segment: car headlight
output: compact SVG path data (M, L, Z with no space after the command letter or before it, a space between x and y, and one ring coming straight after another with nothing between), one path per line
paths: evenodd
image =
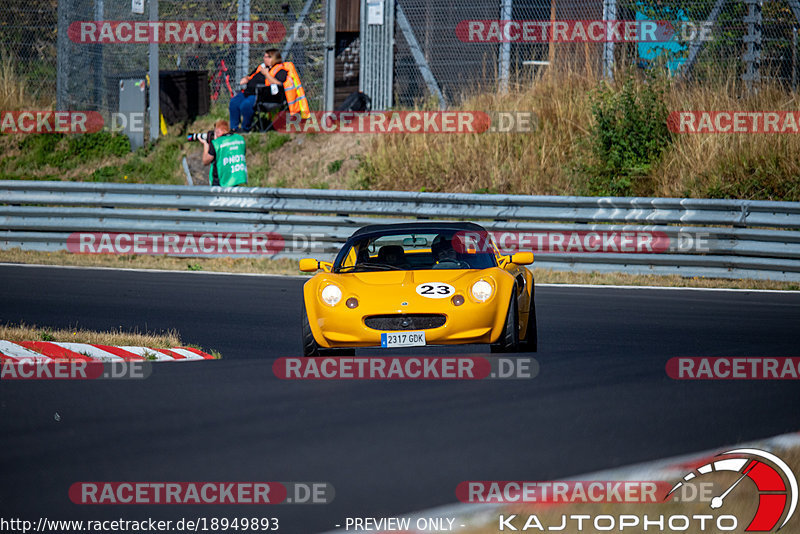
M493 290L492 285L488 282L484 280L479 280L473 284L471 290L472 295L477 301L483 302L487 300L492 296Z
M342 298L342 292L340 288L335 285L331 284L322 289L321 295L321 299L327 304L331 306L335 306Z

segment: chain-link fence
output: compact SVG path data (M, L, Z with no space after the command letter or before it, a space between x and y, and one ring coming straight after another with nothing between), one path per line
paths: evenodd
M591 76L602 76L606 67L634 66L643 70L665 65L677 75L687 75L701 83L711 75L731 75L750 84L766 78L796 88L799 74L797 45L799 0L382 0L398 11L394 21L392 105L411 106L440 95L448 104L479 91L490 91L505 83L529 83L548 69L574 69ZM78 110L116 111L119 78L145 76L148 66L148 43L91 44L65 37L63 29L79 21L148 21L148 0L133 0L143 5L142 13L133 13L131 0L5 0L0 7L0 54L13 60L12 70L24 86L27 101L55 102L59 78L63 108ZM326 0L159 0L157 17L163 21L273 21L287 30L272 44L282 51L293 40L288 58L295 62L313 110L323 108ZM462 32L466 22L529 21L667 21L674 32L668 42L606 42L595 40L555 42L538 39L490 39L473 41ZM224 83L223 61L235 91L239 75L254 68L268 44L254 43L243 47L234 42L160 43L160 70L199 70L208 72L212 94L226 102L229 93ZM346 47L335 45L345 82L358 77L357 60L370 57L352 31ZM361 0L361 11L374 0ZM344 58L343 53L356 57L355 62Z
M0 57L3 65L2 72L2 106L23 105L27 102L54 102L56 89L57 25L56 17L58 0L4 0L0 6Z
M427 64L422 66L414 59L408 31L396 25L395 44L394 103L409 106L436 96L436 87L425 81L421 73L424 68L430 69L444 98L453 101L482 89L494 90L505 79L510 82L529 83L547 69L572 69L590 76L603 76L605 64L613 64L613 68L632 66L647 70L663 64L676 75L684 75L702 81L710 76L732 76L750 83L767 78L795 88L799 77L797 33L800 4L797 0L496 0L492 1L414 0L397 0L399 8L403 10ZM539 21L545 24L563 21L571 31L582 21L585 29L591 22L604 20L627 21L664 21L657 35L666 41L649 42L610 38L610 42L578 36L573 42L541 40L534 31L527 40L516 26L506 34L504 21ZM473 37L465 26L471 21L482 24Z
M286 52L285 58L294 62L312 105L320 103L323 71L322 62L323 34L317 26L324 25L323 14L324 0L298 0L285 2L274 0L209 0L194 2L178 0L158 0L158 19L163 22L180 21L195 21L195 25L182 24L179 31L170 36L166 25L160 27L162 42L158 45L159 71L207 71L211 85L211 99L226 102L230 97L230 90L237 91L239 79L261 62L264 50L273 47ZM68 14L60 27L69 26L69 37L60 44L63 55L63 106L69 109L112 111L116 109L119 80L125 78L144 78L148 71L149 43L129 38L136 30L136 23L145 23L150 19L147 7L140 13L132 12L130 2L99 0L61 0L60 10ZM243 40L236 25L228 26L229 36L225 35L219 24L210 24L204 29L204 22L217 23L226 21L261 22L271 29L257 36L249 28ZM85 36L79 23L87 21L127 21L131 26L112 25L106 36L102 25L89 26ZM106 39L102 45L86 41ZM292 48L285 47L291 37Z

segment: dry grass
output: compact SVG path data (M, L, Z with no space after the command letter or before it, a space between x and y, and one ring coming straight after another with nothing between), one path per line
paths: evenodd
M532 111L539 117L539 128L532 133L447 135L384 135L375 137L360 172L363 186L372 189L391 190L573 195L584 193L587 177L578 171L576 163L588 159L588 134L592 126L592 90L605 83L595 77L597 73L574 67L520 83L506 95L489 90L464 102L458 109L488 111ZM800 160L792 155L800 153L800 136L788 134L719 134L715 135L679 135L647 177L634 186L636 195L676 197L718 197L787 200L800 200ZM714 80L696 84L673 83L664 97L668 110L755 110L766 111L797 110L799 97L777 86L763 85L758 93L746 94L735 76L722 74Z
M291 141L269 153L269 180L265 183L253 183L247 185L298 188L339 189L348 189L354 186L354 174L363 156L371 145L371 135L327 134L308 135L304 134L291 134Z
M15 57L0 45L0 111L41 110L50 110L55 108L55 101L44 97L38 93L29 91L30 81L19 74ZM52 83L55 84L55 78Z
M291 275L307 276L298 270L298 261L289 259L233 258L177 258L162 256L137 256L85 255L62 252L47 253L15 249L0 251L0 263L12 263L142 269L186 270L218 272ZM688 278L679 276L635 275L621 273L563 272L544 269L534 269L536 283L683 287L753 289L787 290L800 291L800 285L793 283L744 279L716 279L696 277Z
M0 110L7 111L26 109L31 106L26 90L26 84L24 79L17 74L12 56L7 52L4 48L0 47Z
M682 515L690 517L694 515L714 515L729 514L737 517L738 528L731 532L743 532L755 514L758 501L756 486L751 483L743 483L725 499L723 507L718 511L710 510L708 502L688 502L680 503L672 501L648 504L615 504L611 503L597 504L525 505L510 506L503 512L507 518L509 514L518 514L517 518L511 522L520 532L529 516L536 515L546 531L549 525L557 529L562 523L562 516L567 515L567 528L564 532L577 531L577 521L569 517L582 514L594 517L605 514L618 518L621 514L629 514L641 517L647 514L652 522L660 515L665 516L665 532L679 532L668 528L668 517L672 515ZM720 495L737 480L738 476L734 473L720 473L716 475L713 495ZM785 461L796 474L800 469L800 449L794 449L774 451L777 455ZM493 515L492 523L462 530L466 534L489 534L498 532L497 515ZM705 530L701 530L699 521L694 520L688 528L680 531L692 534L702 532L716 532L715 525L710 519ZM795 516L780 532L791 534L800 534L800 522ZM584 523L581 532L596 534L601 531L593 529L593 519L587 519ZM628 527L622 531L633 532L643 532L643 526ZM650 530L660 531L658 526L651 526ZM528 532L540 532L540 530L529 528ZM616 528L612 531L620 532L617 519Z
M18 249L0 251L0 262L5 263L99 267L138 269L149 269L246 273L291 274L300 274L297 261L286 259L239 258L183 258L149 255L137 255L75 254L67 252L54 252L22 251Z
M95 331L83 329L76 327L68 329L55 329L22 324L16 325L0 325L0 339L14 342L25 341L44 341L100 344L114 346L142 346L156 348L170 348L184 345L176 331L172 329L164 334L155 333L126 332L121 329L109 331Z
M248 135L248 162L252 186L347 189L354 188L385 190L567 195L586 194L588 177L580 164L591 160L589 142L593 119L591 110L593 90L605 84L594 71L579 63L560 62L558 68L518 82L504 95L490 87L478 88L456 110L533 112L538 118L538 127L530 133L352 135L348 134L291 135L290 141L271 151L264 148L263 134ZM772 134L677 135L660 160L644 178L635 180L631 194L644 196L800 200L800 146L800 136ZM109 157L62 169L29 165L22 170L30 178L86 179L100 168L111 169L107 180L124 182L185 183L180 159L186 154L195 179L202 183L208 171L199 162L200 144L182 142L182 126L172 126L169 135L150 156ZM673 83L665 95L667 110L752 110L769 111L796 110L800 104L797 94L775 85L763 84L758 92L746 93L735 73L718 73L699 84ZM31 107L24 80L16 73L9 57L0 51L0 110ZM6 161L19 159L18 136L0 136L0 148ZM224 106L216 106L210 116L200 117L188 130L205 132L217 118L228 116ZM435 109L432 102L420 102L421 109ZM9 173L16 173L12 163L7 163ZM122 167L133 160L130 172Z
M458 110L499 111L532 111L539 117L539 128L533 133L502 134L498 133L436 135L432 134L375 136L363 170L366 184L373 189L423 190L429 191L540 194L566 194L573 190L567 164L574 159L579 139L585 134L590 120L590 108L586 94L594 85L594 80L576 75L564 80L548 76L540 78L528 89L518 88L504 95L488 91L465 102Z
M696 196L780 200L800 200L800 161L792 155L800 153L800 136L791 134L718 134L714 135L679 135L672 149L666 152L662 161L651 173L654 185L652 192L653 196ZM668 95L667 104L669 110L760 111L796 111L800 104L797 93L788 93L776 86L765 85L756 93L746 93L739 88L734 77L730 74L727 79L702 85L674 86Z

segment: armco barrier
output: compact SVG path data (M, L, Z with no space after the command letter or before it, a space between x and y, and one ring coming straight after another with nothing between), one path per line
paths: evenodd
M637 231L662 232L675 241L681 236L705 236L704 248L656 254L603 253L557 254L538 254L535 266L553 269L736 278L751 278L800 281L800 203L734 200L536 196L250 188L233 188L33 181L0 181L0 248L51 251L66 250L67 236L74 232L274 232L286 236L315 234L315 256L330 259L347 236L362 225L420 219L473 219L492 231L555 232L588 231ZM276 256L301 256L300 252L286 251Z

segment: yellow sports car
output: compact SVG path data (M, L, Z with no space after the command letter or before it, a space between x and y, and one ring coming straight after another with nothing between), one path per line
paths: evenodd
M302 337L305 356L334 355L352 355L356 347L398 347L489 343L493 352L535 352L537 347L533 274L523 266L533 262L533 252L519 252L509 256L501 255L483 227L473 223L414 222L410 223L366 226L355 232L342 247L333 263L304 259L300 261L300 270L306 272L321 270L304 285L304 306L302 314Z

